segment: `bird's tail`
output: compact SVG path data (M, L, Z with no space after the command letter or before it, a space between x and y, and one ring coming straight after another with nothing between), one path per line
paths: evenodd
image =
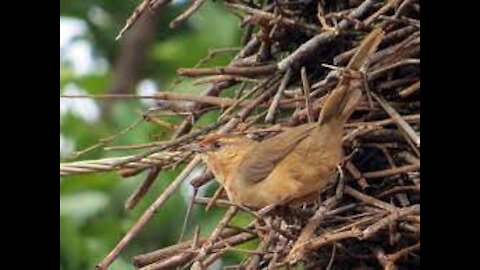
M326 100L321 112L319 120L320 124L328 122L335 119L339 120L343 122L347 121L350 116L354 111L356 106L360 100L362 95L363 79L358 72L365 68L371 55L377 50L377 48L383 37L384 33L381 28L376 28L364 38L355 54L351 59L337 87L332 92Z

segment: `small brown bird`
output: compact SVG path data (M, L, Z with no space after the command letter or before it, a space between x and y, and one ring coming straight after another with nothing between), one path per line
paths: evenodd
M342 145L343 127L355 108L362 95L362 81L357 72L364 66L366 61L376 50L383 36L382 28L376 28L362 42L347 67L338 85L332 92L326 101L320 114L318 123L310 123L287 129L278 135L259 142L240 135L213 135L209 136L199 143L201 157L225 189L228 196L232 202L254 208L261 208L298 201L311 196L327 185L343 155Z

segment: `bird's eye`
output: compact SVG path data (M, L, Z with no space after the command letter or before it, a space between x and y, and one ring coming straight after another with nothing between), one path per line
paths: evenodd
M218 141L216 141L211 144L213 145L211 145L213 150L217 150L221 148L223 145L224 144Z

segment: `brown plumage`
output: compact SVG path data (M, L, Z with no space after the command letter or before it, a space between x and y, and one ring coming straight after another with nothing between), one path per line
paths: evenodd
M353 112L362 94L362 79L355 72L361 70L365 65L366 60L374 53L383 36L383 31L379 28L372 31L362 42L346 69L338 85L329 96L320 114L318 123L310 123L287 129L274 137L258 142L239 135L222 136L214 135L208 137L199 144L205 150L201 154L203 159L219 181L224 187L230 200L236 203L255 208L262 208L270 205L281 204L299 200L315 193L328 184L332 174L342 158L342 146L343 126Z

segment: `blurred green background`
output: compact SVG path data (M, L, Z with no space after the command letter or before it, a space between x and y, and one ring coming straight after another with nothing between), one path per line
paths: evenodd
M60 93L73 95L92 94L135 94L150 95L157 91L168 89L175 77L175 70L180 67L192 67L203 57L207 55L209 49L239 46L240 42L239 20L230 13L226 12L221 5L212 1L206 2L199 11L182 26L174 30L168 29L168 23L185 9L188 2L176 1L153 16L145 16L119 41L113 40L140 0L60 0ZM104 173L60 178L60 268L64 270L91 269L110 251L143 212L179 172L180 168L175 171L163 171L146 197L134 210L127 212L123 207L125 201L138 184L145 178L145 174L122 180L116 173ZM103 138L116 134L139 119L141 113L153 105L150 101L128 100L111 101L87 99L60 99L60 162L70 161L72 154L97 143ZM129 260L132 256L145 253L177 242L186 210L190 188L187 183L175 194L114 264L110 268L115 270L134 269ZM124 145L168 139L172 134L171 130L145 123L141 123L131 131L113 140L109 145ZM196 206L187 236L191 235L194 225L200 224L202 235L207 235L222 215L223 211L217 210L207 212ZM88 160L114 156L122 156L132 153L124 151L108 151L98 148L72 160ZM193 86L189 80L176 87L175 91L199 93L203 86ZM215 66L228 63L233 54L226 53L215 58L205 66ZM231 253L214 267L241 260L241 254ZM204 195L212 194L218 184L213 183L203 189ZM240 225L248 223L247 216L241 216L234 222ZM215 114L209 114L200 122L204 124L212 120ZM179 123L181 119L173 117L169 121Z

